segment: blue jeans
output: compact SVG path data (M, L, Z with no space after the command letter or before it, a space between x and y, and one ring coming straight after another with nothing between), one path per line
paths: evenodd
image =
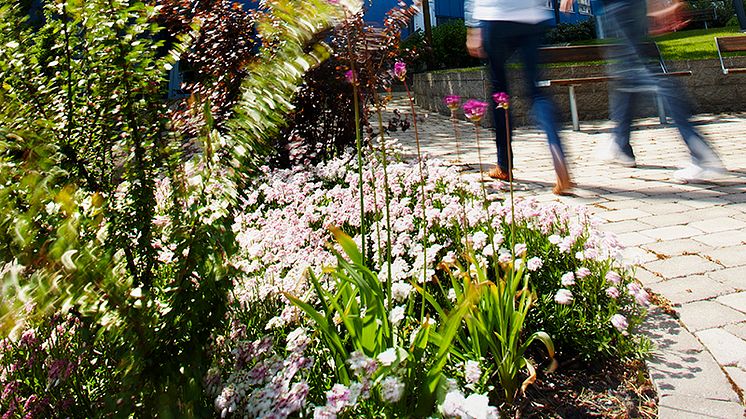
M687 100L682 94L683 90L679 83L669 77L654 76L658 62L648 62L640 52L639 45L644 42L648 32L645 0L614 0L604 2L604 14L609 35L618 38L620 47L613 49L609 57L611 75L616 78L610 97L610 116L615 125L613 129L613 139L621 151L633 159L634 153L630 143L630 135L632 119L637 99L643 94L656 93L662 100L666 115L670 116L688 148L694 163L700 165L717 164L718 158L701 135L696 131L690 121L691 111Z
M492 89L490 93L508 92L505 68L506 62L517 50L523 63L524 78L526 82L527 91L531 99L533 114L540 128L546 133L555 168L559 172L558 165L565 167L565 157L559 136L554 105L549 97L535 84L539 81L538 50L548 25L501 21L482 21L481 26L483 33L483 46L487 55ZM508 172L509 164L508 154L512 157L511 140L511 133L506 125L506 112L503 108L497 110L490 94L487 102L491 105L496 137L497 157L497 164L504 172Z

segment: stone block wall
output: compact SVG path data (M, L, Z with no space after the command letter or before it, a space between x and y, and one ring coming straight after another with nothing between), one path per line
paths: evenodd
M695 113L746 112L746 74L723 75L717 58L712 60L672 61L666 63L670 71L692 70L692 75L687 77L675 77L682 87L682 96L687 97ZM482 100L488 97L490 87L487 73L484 69L468 70L458 70L416 74L412 83L416 102L422 107L446 115L451 113L442 102L444 95L457 94L465 99L474 98ZM608 119L608 82L582 84L575 88L580 121ZM508 81L512 96L511 103L513 122L517 126L532 125L525 93L526 89L520 68L513 67L508 70ZM606 68L602 65L544 68L542 79L559 79L603 75ZM565 85L545 88L552 96L561 122L571 121L568 89ZM657 112L653 95L642 94L636 106L637 117L656 116ZM746 57L727 58L726 66L746 68ZM491 126L491 118L487 118L484 125Z

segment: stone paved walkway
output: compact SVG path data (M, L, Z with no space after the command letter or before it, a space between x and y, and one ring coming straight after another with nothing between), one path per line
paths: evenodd
M657 119L636 120L632 141L636 151L638 167L633 169L605 164L594 159L593 152L597 145L608 140L611 124L607 121L581 123L581 133L566 129L561 132L576 186L575 196L557 197L551 193L554 177L550 156L543 134L532 128L519 129L515 134L514 149L518 196L533 196L541 200L587 205L604 222L600 228L615 233L627 247L625 257L638 263L637 277L646 287L671 301L678 318L653 310L645 325L645 331L658 347L648 366L659 395L659 418L744 418L744 391L746 387L746 114L733 115L701 115L695 118L701 130L717 150L729 172L715 183L682 184L673 179L673 171L688 160L688 154L674 127L659 125ZM454 131L448 118L418 109L421 148L431 156L451 160L457 158ZM475 167L478 163L473 125L461 121L461 159ZM495 162L495 151L491 132L482 129L482 158L485 163ZM411 130L391 134L410 150L414 149L414 136ZM392 102L390 108L408 112L407 101L399 99Z

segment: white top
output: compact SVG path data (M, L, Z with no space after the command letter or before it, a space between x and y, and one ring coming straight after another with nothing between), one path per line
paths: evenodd
M552 15L549 9L545 7L546 3L545 0L465 0L465 19L466 25L471 27L478 26L478 21L504 21L530 23L534 24L551 19Z

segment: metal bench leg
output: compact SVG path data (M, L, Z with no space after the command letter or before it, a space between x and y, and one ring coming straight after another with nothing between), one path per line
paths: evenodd
M580 131L579 126L579 121L576 101L574 85L569 85L569 94L570 108L572 120L573 128L574 131Z
M665 125L667 124L667 117L663 100L660 94L656 94L656 102L658 110L660 124Z

